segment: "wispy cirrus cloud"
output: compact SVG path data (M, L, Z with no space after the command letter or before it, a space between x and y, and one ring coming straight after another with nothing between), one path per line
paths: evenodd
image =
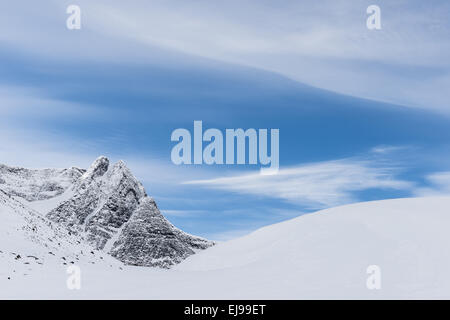
M410 148L409 146L398 146L384 145L380 145L372 148L370 151L375 154L388 154L399 151L404 150Z
M428 186L415 189L413 193L417 196L440 196L445 195L450 196L450 171L445 171L441 172L438 172L431 174L426 177L426 181L428 182Z
M96 117L105 116L106 112L99 107L86 104L82 104L53 98L48 95L45 91L34 87L18 86L8 86L0 85L0 117L1 115L0 123L5 122L10 122L5 118L31 118L35 120L63 117L74 119L80 119L89 116Z
M185 182L187 184L257 196L281 199L313 208L329 207L357 201L359 200L355 193L370 189L381 189L412 190L414 183L396 178L397 169L379 166L375 163L367 160L344 159L303 165L282 169L275 175L267 176L257 173L203 180L197 180Z
M139 6L97 2L86 4L91 12L96 12L97 19L93 20L92 28L98 32L129 39L150 47L160 47L197 56L269 70L318 87L356 96L424 108L432 108L448 112L448 98L439 88L447 87L450 82L450 65L447 58L450 51L447 13L449 8L448 2L440 1L427 6L421 1L379 1L382 11L382 30L373 32L366 28L366 9L372 2L367 0L356 3L342 0L306 1L286 1L274 7L270 1L238 1L214 2L201 0L195 3L175 1L176 9L165 1L141 2ZM389 86L381 85L388 82Z
M165 59L174 54L178 63L183 60L191 62L188 57L197 57L269 70L314 86L355 96L448 112L449 95L443 88L450 86L450 64L448 58L450 51L448 12L450 8L448 1L436 1L430 4L418 0L378 1L382 16L382 30L371 31L366 28L366 9L373 1L364 0L357 3L343 0L303 1L284 1L274 6L272 1L201 1L189 2L179 0L167 1L154 0L126 2L107 0L90 1L82 0L76 1L82 10L82 29L78 32L69 32L65 27L67 3L56 0L31 4L23 0L0 4L0 27L8 32L0 33L0 40L5 49L17 48L50 59L85 59L97 61L119 61L152 63L172 65L174 61ZM29 39L39 39L38 45Z

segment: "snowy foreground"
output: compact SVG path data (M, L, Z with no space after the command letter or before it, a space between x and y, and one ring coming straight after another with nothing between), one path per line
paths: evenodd
M85 253L76 257L74 264L81 267L81 290L69 290L66 283L68 275L59 255L64 254L49 255L43 264L32 263L33 258L22 257L18 259L10 252L22 250L27 244L14 232L14 224L20 223L12 212L0 211L3 215L0 230L0 298L7 299L95 299L301 299L328 298L387 299L450 298L450 197L389 200L354 204L325 210L266 227L242 238L219 244L189 257L184 262L169 270L153 268L125 266L111 257L97 252ZM381 271L381 289L369 290L366 285L369 265L377 265ZM42 250L37 247L25 247L27 251Z

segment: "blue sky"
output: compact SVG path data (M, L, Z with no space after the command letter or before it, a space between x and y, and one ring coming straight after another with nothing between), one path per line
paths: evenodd
M0 158L6 164L39 167L88 166L97 156L104 154L115 160L123 159L157 201L162 212L176 225L189 232L215 239L227 239L247 233L257 228L322 208L360 201L402 197L444 194L450 192L450 105L450 69L449 4L444 1L378 1L382 11L382 31L369 31L365 26L365 8L373 2L324 1L320 6L313 1L287 1L282 4L266 1L187 2L175 1L130 1L125 4L117 1L76 1L82 11L82 30L70 31L65 28L65 8L73 2L46 1L35 4L19 1L0 5ZM202 120L205 128L280 128L280 173L275 176L260 176L258 166L176 166L170 161L171 133L176 128L192 129L194 120Z

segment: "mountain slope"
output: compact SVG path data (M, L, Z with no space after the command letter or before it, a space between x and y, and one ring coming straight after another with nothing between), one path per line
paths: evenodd
M8 194L14 196L18 196L30 201L43 200L52 198L60 195L73 185L81 176L85 170L74 167L67 169L47 169L37 170L15 167L10 167L0 164L0 188Z
M128 264L136 265L155 266L168 266L179 263L189 256L196 252L193 250L205 249L207 244L204 239L186 234L174 226L163 217L159 211L154 200L150 198L146 197L141 202L131 218L124 226L117 240L113 243L113 247L110 252L111 255Z
M328 297L337 298L450 297L450 251L448 247L450 240L450 198L415 198L361 203L328 209L260 229L250 235L223 243L189 258L175 269L186 271L223 274L225 279L232 279L242 288L236 298L311 298ZM365 286L368 278L367 268L372 265L378 266L381 271L382 290L370 290ZM229 287L225 280L217 284ZM229 296L216 292L217 296Z
M423 299L450 298L450 253L448 249L450 220L448 212L450 197L432 198L401 199L361 203L324 210L263 228L242 238L222 243L191 256L170 270L125 266L123 270L91 264L82 265L82 291L72 291L65 288L66 274L47 265L43 267L40 274L32 277L7 280L0 276L0 298L45 298L110 299L351 299ZM369 290L366 285L369 275L366 268L371 265L377 265L381 271L381 290Z
M27 207L14 197L0 190L0 215L1 219L0 230L0 277L8 279L34 275L38 276L47 266L62 267L74 264L87 263L119 266L122 265L117 261L112 261L112 259L100 258L100 253L95 251L84 242L82 237L72 234L65 228L48 220L37 212Z
M159 211L154 200L148 197L144 188L122 161L110 166L109 161L106 157L100 157L86 170L75 168L58 170L54 169L33 170L0 166L0 188L6 196L23 206L22 214L40 214L55 225L64 227L69 234L78 236L82 241L96 249L101 250L128 264L135 265L168 268L179 262L199 249L209 248L213 243L204 239L189 235L176 228L165 219Z

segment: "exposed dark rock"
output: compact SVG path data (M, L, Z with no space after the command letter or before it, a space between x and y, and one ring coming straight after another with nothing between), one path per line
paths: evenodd
M127 264L145 266L156 266L166 268L180 262L190 255L194 254L196 249L204 249L211 246L211 242L187 234L178 229L165 219L157 207L155 201L151 198L145 197L131 218L125 225L119 237L114 243L110 253L115 257Z
M147 196L143 186L133 175L122 160L112 166L106 157L100 157L86 170L73 167L61 170L53 169L34 170L4 166L0 166L0 183L4 181L1 188L5 194L22 197L28 201L45 200L65 194L61 203L57 204L55 208L45 215L49 220L68 228L70 236L74 235L79 236L97 249L110 254L126 264L144 266L154 266L167 268L181 261L196 251L211 246L212 242L185 233L173 226L160 212L154 200Z

